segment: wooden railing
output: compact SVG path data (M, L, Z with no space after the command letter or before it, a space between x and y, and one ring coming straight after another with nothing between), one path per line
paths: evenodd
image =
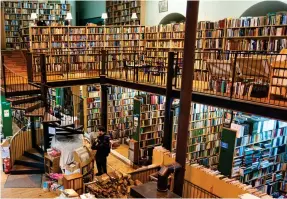
M184 182L183 194L182 197L185 198L219 198L219 197L204 189L186 180ZM160 166L156 165L155 166L147 168L141 169L139 169L130 173L132 179L134 180L138 180L143 183L147 183L147 182L151 181L150 176L150 175L155 173L159 170ZM171 186L171 191L173 188L173 182Z
M186 180L184 180L183 194L182 197L185 198L220 198L220 197L215 195L208 191L190 182Z
M32 148L31 130L25 127L24 127L15 134L12 138L10 144L10 154L11 166L13 166L16 159L20 158L24 153L27 150Z
M143 169L139 169L130 173L128 174L130 174L132 179L134 180L138 180L143 183L145 183L149 181L150 181L150 175L157 172L159 168L159 167L157 164L156 166L148 168Z
M44 139L43 129L36 129L36 145L40 146L41 147L43 145Z

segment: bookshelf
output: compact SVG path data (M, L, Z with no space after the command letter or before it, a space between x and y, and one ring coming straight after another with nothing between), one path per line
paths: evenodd
M199 50L208 50L221 49L223 50L225 34L225 30L226 20L224 19L217 22L204 21L198 22L197 29L197 35L196 48Z
M161 145L162 141L163 131L164 115L164 111L165 97L157 95L149 94L141 94L134 98L134 104L133 113L134 117L133 121L134 129L133 138L137 143L139 150L139 164L150 164L152 156L152 151L155 146ZM129 154L129 158L133 156ZM131 145L130 148L131 150Z
M21 43L21 49L29 49L30 47L29 32L29 27L22 27L24 28L20 28L21 35L20 39Z
M94 132L98 129L96 128L101 125L101 87L98 85L88 85L87 88L87 94L86 98L87 102L87 115L86 113L87 121L87 132L89 133Z
M47 56L46 62L49 66L47 71L62 73L67 73L68 64L70 63L69 72L75 72L80 69L88 71L92 70L98 72L100 71L101 58L100 51L104 49L108 51L108 68L115 68L115 64L117 65L122 64L122 59L129 61L133 60L134 56L138 61L140 58L140 50L144 50L144 26L59 26L51 27L30 27L30 51L34 53L43 53L51 52ZM39 60L35 60L34 63L37 67L36 72L39 72Z
M232 162L231 177L239 180L243 183L250 185L255 188L270 195L276 194L281 189L285 190L285 172L284 167L286 170L286 147L287 123L265 118L250 116L237 113L234 118L231 125L231 129L236 131L234 156Z
M79 163L80 171L80 172L82 175L83 179L83 183L87 183L88 182L93 181L94 173L94 154L85 146L84 146L77 149L73 152L73 156L76 162Z
M204 165L213 169L217 169L219 151L219 147L223 122L223 116L224 110L219 108L205 105L192 103L193 111L190 115L189 135L187 142L187 155L186 160L188 164L197 163ZM172 152L175 154L177 142L178 122L179 112L179 106L176 102L173 106L174 117L173 118L173 126Z
M49 2L45 3L43 2L27 1L23 2L15 1L2 1L1 4L2 8L4 8L5 25L6 39L6 48L13 48L18 49L22 48L19 32L23 28L29 26L31 13L35 13L37 12L39 16L43 16L44 19L48 26L53 24L55 22L63 24L63 20L69 10L70 12L70 4L62 4Z
M125 143L125 139L129 138L132 136L133 130L133 101L134 97L138 94L138 91L131 89L121 87L111 86L108 89L108 123L107 132L113 134L113 138L115 139L119 139L121 144Z
M48 175L51 173L57 173L61 172L61 169L59 165L60 160L60 156L56 157L53 157L47 154L45 154L44 157L45 170L45 174Z
M286 60L287 60L286 56L278 56L277 60L276 60L272 63L271 64L271 77L270 82L271 86L269 96L270 99L277 98L286 99L287 97L287 81L285 77L286 77L287 73L287 69ZM287 49L283 49L280 53L281 54L287 53Z
M280 52L281 49L285 47L286 49L287 21L287 12L279 12L277 13L270 13L265 16L255 17L242 17L239 19L227 19L227 28L226 43L225 50L244 51L255 51L276 52Z
M107 22L105 22L109 25L140 25L144 24L145 18L144 20L144 15L140 13L145 13L145 3L146 2L137 0L127 1L126 0L120 1L116 0L118 1L107 1L106 4L106 10L108 17ZM131 18L133 12L137 14L137 19L133 21Z

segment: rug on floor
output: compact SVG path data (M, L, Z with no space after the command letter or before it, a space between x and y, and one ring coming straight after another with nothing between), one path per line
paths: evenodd
M30 174L28 175L9 175L4 185L4 188L41 188L42 180L42 174Z

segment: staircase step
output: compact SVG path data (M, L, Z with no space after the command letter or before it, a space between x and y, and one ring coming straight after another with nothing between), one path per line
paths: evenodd
M25 116L29 117L33 116L38 117L44 117L45 112L45 108L43 107L36 109L31 112L27 113L25 113Z
M44 173L44 169L37 168L21 165L14 165L13 168L12 168L10 173L13 174L19 174L17 175L22 174L42 174Z
M58 122L62 121L49 113L45 112L43 122L44 123Z
M32 159L37 160L41 162L44 162L44 159L42 154L38 152L38 150L33 148L29 150L24 152L24 156L28 157Z
M41 107L42 107L42 103L43 105L42 101L35 101L37 102L32 102L24 103L16 105L11 106L12 109L16 109L23 110L27 112L32 112L32 111Z
M21 165L35 168L44 169L44 162L39 161L32 158L26 157L27 156L22 156L14 162L16 163L14 164Z
M31 91L38 90L40 94L41 90L39 88L34 86L27 83L20 82L22 83L20 84L21 83L17 84L10 84L6 86L7 90L7 92L15 92L19 91L17 92L24 91Z
M38 95L36 96L32 96L16 97L11 97L6 99L9 103L10 101L12 105L16 105L24 103L28 103L30 102L37 101L42 97Z

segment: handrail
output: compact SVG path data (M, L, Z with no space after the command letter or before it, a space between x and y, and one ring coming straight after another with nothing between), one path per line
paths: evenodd
M29 124L21 129L16 133L15 133L11 139L10 144L9 151L10 149L10 156L11 166L13 166L16 159L20 158L24 153L27 150L32 148L31 130L29 130L28 126L32 123L29 123Z
M5 70L9 70L9 72L14 73L12 74L16 74L15 75L28 80L29 79L25 77L16 73L16 72L7 67L5 63L3 63L3 64L5 68Z

